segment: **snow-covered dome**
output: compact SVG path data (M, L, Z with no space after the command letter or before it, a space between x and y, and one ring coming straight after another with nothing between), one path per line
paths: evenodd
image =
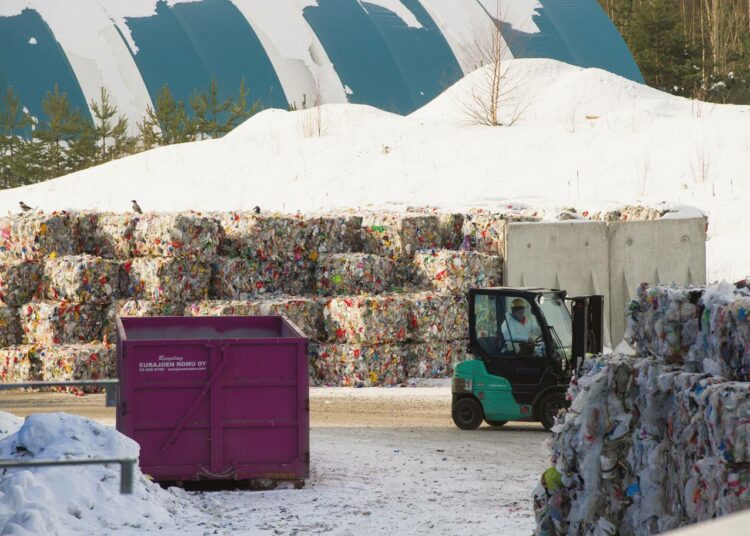
M135 123L166 83L177 99L188 99L196 89L205 89L215 77L223 92L236 93L244 78L254 99L259 99L265 107L286 107L293 104L352 102L404 114L416 110L477 66L476 44L492 32L494 18L498 17L510 57L546 57L585 67L599 67L639 82L643 79L622 38L595 0L400 0L70 0L3 0L0 4L0 91L12 86L32 114L39 115L42 96L57 84L74 105L85 111L87 103L99 99L101 86L107 88L114 104Z

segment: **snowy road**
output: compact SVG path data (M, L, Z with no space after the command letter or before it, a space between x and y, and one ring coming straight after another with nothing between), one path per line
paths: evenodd
M518 424L499 429L483 427L474 432L463 432L453 426L449 417L450 395L448 388L409 388L401 389L313 389L311 393L311 432L312 476L303 490L191 492L173 491L177 496L174 524L146 534L192 535L215 534L352 534L530 535L533 527L530 493L548 461L544 443L550 435L535 424ZM25 414L36 403L35 411L54 409L47 406L47 400L60 404L60 395L23 395L14 401L0 397L0 408ZM101 406L101 397L85 397L70 405L85 414L98 409L98 421L111 422Z

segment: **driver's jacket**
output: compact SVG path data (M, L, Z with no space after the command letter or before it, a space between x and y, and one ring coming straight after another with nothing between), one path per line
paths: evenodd
M528 327L511 316L502 324L501 328L502 334L506 341L507 342L527 342L531 336Z

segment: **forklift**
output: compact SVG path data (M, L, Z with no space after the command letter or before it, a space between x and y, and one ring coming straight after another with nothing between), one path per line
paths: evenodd
M475 358L456 365L452 381L452 417L455 425L464 430L474 430L484 422L493 427L503 426L509 421L540 421L546 430L551 429L560 410L569 406L566 393L573 374L582 363L584 355L601 353L603 349L603 296L597 295L568 298L566 291L554 289L496 287L468 290L470 352Z

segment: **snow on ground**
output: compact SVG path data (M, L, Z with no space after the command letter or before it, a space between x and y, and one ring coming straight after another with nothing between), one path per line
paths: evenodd
M144 529L168 527L172 525L177 499L175 495L160 488L138 472L132 496L120 495L120 466L97 466L59 467L7 470L0 481L0 533L17 535L106 533L116 530L131 532ZM138 444L109 427L84 418L63 413L48 413L28 416L18 430L0 441L0 459L22 461L102 457L107 458L138 457Z
M450 421L450 389L445 387L373 389L318 388L311 390L311 477L301 491L288 487L269 491L185 492L177 489L163 490L143 478L138 478L135 496L119 496L119 467L94 467L15 470L0 478L0 534L156 534L175 536L214 534L243 534L258 535L327 533L334 535L373 534L518 535L530 535L534 525L530 493L547 464L546 440L551 436L535 423L515 423L499 429L484 427L472 432L458 430ZM22 426L18 432L0 440L0 458L25 457L25 449L39 458L132 455L136 446L111 428L78 416L37 413L23 421L0 412L0 429ZM58 394L26 394L45 411L47 399L56 402ZM83 397L101 405L100 397Z
M585 69L546 59L517 59L505 63L501 117L507 120L515 109L521 112L514 126L497 128L469 124L465 108L481 90L485 72L477 71L410 116L402 117L364 106L339 104L295 112L268 110L256 115L223 139L160 148L41 184L0 192L0 210L16 210L19 199L44 209L87 208L127 211L133 197L147 210L218 210L262 208L289 211L349 207L404 207L410 205L430 205L457 209L471 207L501 208L513 201L553 210L572 205L586 210L635 202L697 206L708 213L710 220L708 251L710 279L744 277L750 265L750 250L735 247L750 231L750 219L743 207L750 191L750 107L714 105L672 96L597 69Z

